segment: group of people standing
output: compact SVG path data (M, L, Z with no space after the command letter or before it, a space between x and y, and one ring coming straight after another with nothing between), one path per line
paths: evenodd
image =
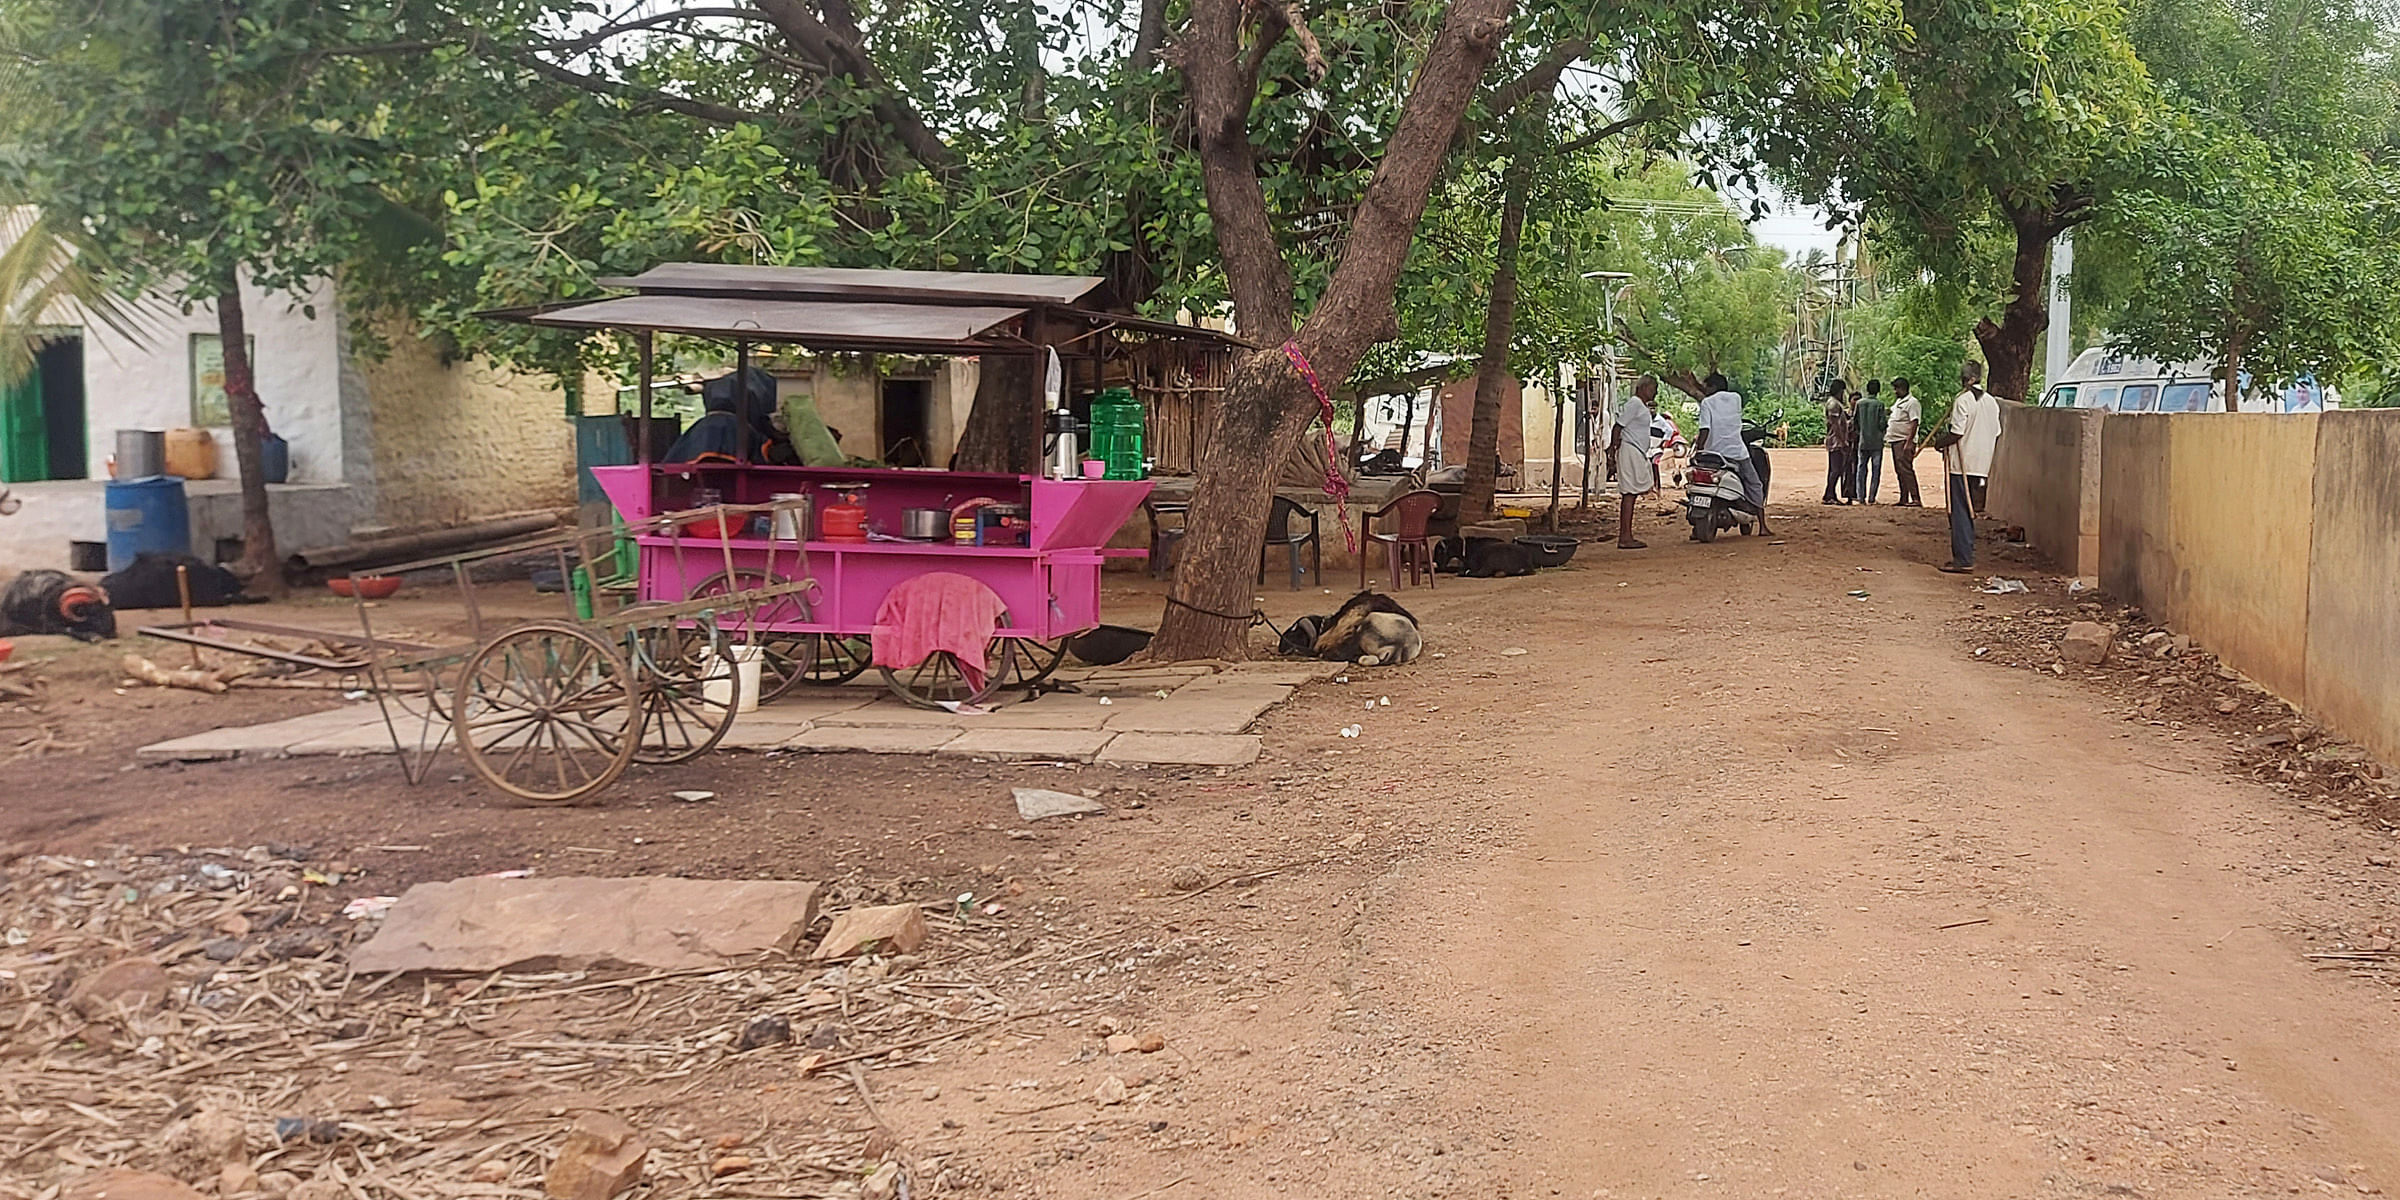
M1985 508L1987 483L2000 432L2001 416L1997 400L1982 387L1982 365L1968 360L1960 369L1961 389L1939 431L1926 433L1921 407L1906 377L1892 380L1893 402L1883 402L1881 380L1869 380L1863 393L1853 394L1842 379L1831 383L1825 406L1828 472L1821 504L1875 504L1879 493L1883 451L1891 453L1900 507L1924 506L1914 469L1915 456L1928 445L1944 453L1952 548L1951 559L1939 569L1955 574L1971 570L1974 559L1974 520Z
M1911 382L1903 377L1892 380L1893 400L1884 401L1882 380L1869 380L1863 393L1853 395L1847 382L1837 379L1831 384L1824 408L1827 428L1828 472L1822 504L1876 503L1880 489L1884 452L1890 449L1899 507L1921 507L1923 502L1914 468L1922 419L1920 401L1911 393Z
M1891 454L1899 507L1924 507L1914 467L1917 454L1929 447L1942 451L1947 481L1951 559L1938 569L1957 574L1973 569L1976 517L1985 509L1988 480L2002 427L1998 400L1982 388L1982 365L1968 360L1959 371L1961 389L1939 429L1929 431L1910 379L1894 378L1891 402L1884 401L1882 380L1869 380L1863 392L1853 395L1845 381L1835 380L1826 399L1828 474L1822 504L1877 503L1885 450ZM1635 500L1659 487L1655 464L1659 435L1658 378L1645 374L1611 417L1607 444L1620 497L1619 549L1647 549L1633 534ZM1711 373L1701 384L1699 450L1718 450L1741 477L1745 494L1760 513L1759 532L1768 533L1765 520L1766 482L1742 438L1742 400L1721 374Z

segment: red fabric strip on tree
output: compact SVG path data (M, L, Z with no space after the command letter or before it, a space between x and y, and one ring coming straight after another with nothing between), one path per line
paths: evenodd
M1288 341L1282 345L1283 352L1309 387L1319 404L1327 457L1325 468L1324 493L1336 501L1338 523L1343 533L1347 550L1353 554L1359 553L1358 535L1348 524L1347 498L1351 488L1339 467L1340 457L1334 428L1335 414L1332 400L1306 357L1294 341Z

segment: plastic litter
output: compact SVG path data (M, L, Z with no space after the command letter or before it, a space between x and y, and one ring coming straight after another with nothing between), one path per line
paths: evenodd
M2030 589L2023 580L1995 576L1988 577L1980 591L1989 594L1999 595L2021 593L2029 593Z
M1868 598L1871 594L1865 589L1852 589L1847 593L1848 597L1861 599Z
M1362 725L1355 723L1344 727L1339 731L1341 736L1345 738L1357 738L1361 733L1363 729Z
M1509 647L1501 651L1500 654L1505 657L1513 657L1526 655L1530 652L1524 647Z
M674 800L690 803L704 802L716 799L716 792L704 790L680 790L669 793Z
M356 898L348 902L342 910L342 915L351 920L380 919L386 916L399 898L395 896L370 896Z

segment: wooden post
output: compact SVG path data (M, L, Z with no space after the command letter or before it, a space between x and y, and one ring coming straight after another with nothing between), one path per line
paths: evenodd
M639 410L637 462L646 467L651 463L654 353L654 331L642 329L637 336L637 357Z
M751 428L750 417L750 398L748 388L748 374L750 362L750 342L738 341L736 345L735 398L735 414L737 419L736 462L745 465L750 463L749 442Z
M194 621L189 580L188 565L178 564L176 568L176 578L183 623L187 632ZM198 644L194 643L189 645L192 667L196 670L202 667Z

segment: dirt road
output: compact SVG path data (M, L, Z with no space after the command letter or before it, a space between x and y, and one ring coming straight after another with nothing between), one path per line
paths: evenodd
M308 839L365 867L364 890L524 864L559 871L849 879L887 899L1025 893L982 950L937 944L925 966L1033 1018L971 1043L870 1065L880 1124L925 1167L915 1193L1123 1200L1277 1197L2190 1197L2372 1194L2400 1180L2400 990L2312 964L2311 949L2392 944L2396 850L2387 828L2343 819L2223 770L2230 730L2143 716L2086 676L2031 671L1973 654L1977 641L2058 594L1990 598L1930 568L1947 551L1941 512L1818 508L1810 454L1780 458L1781 536L1696 546L1651 514L1640 554L1588 545L1569 570L1408 592L1439 657L1310 689L1265 719L1267 757L1242 771L1125 773L1067 766L717 755L672 774L724 797L700 808L655 801L666 774L641 775L603 809L509 810L465 784L408 789L375 761L213 764L147 773L129 794L109 753L37 761L47 800L9 796L10 837L67 853ZM702 1141L720 1128L866 1133L848 1079L795 1073L796 1047L737 1060L731 1089L594 1089L575 1098ZM294 1080L318 1109L464 1107L498 1120L565 1112L568 1099L489 1100L484 1026L460 1025L406 1078L374 1066ZM1117 810L1105 820L1018 826L1005 788L1026 782L1099 789ZM1110 1055L1096 1034L1122 1028L1163 1034L1164 1053ZM705 1025L608 1032L626 1044L706 1035ZM1329 605L1271 587L1271 613ZM1170 881L1194 868L1212 884L1196 894Z
M1472 770L1489 782L1456 789L1456 810L1491 824L1382 878L1355 932L1354 993L1393 1026L1442 1031L1453 1075L1438 1087L1458 1128L1474 1130L1508 1194L1586 1196L2221 1196L2374 1191L2400 1177L2400 1020L2385 988L2312 971L2293 932L2347 906L2387 915L2387 836L2328 824L2213 769L2224 745L2125 722L2075 683L1976 662L1954 623L1985 598L1929 568L1943 550L1939 513L1829 509L1795 506L1782 544L1692 545L1655 534L1643 555L1602 552L1593 572L1563 577L1545 603L1489 605L1446 663L1469 678L1443 709L1517 713L1510 730L1424 728L1411 768Z

